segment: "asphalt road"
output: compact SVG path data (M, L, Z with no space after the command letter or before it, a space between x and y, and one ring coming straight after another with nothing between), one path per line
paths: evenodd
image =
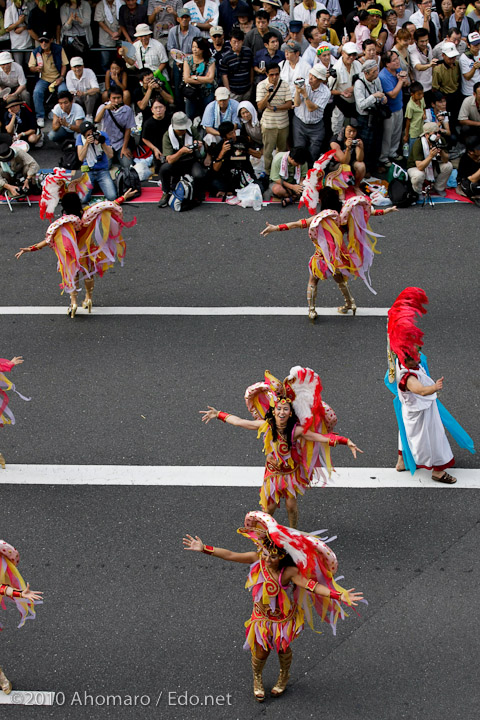
M8 470L0 476L0 535L20 548L23 576L47 594L36 620L17 632L11 616L1 639L1 662L17 687L64 692L64 708L4 708L15 717L80 718L166 717L177 720L338 716L349 719L473 720L478 714L477 635L474 628L478 573L478 505L475 490L331 489L314 491L301 501L301 525L306 531L327 528L339 538L333 545L347 587L362 588L370 603L339 626L336 638L305 631L295 643L292 680L285 696L258 706L251 696L249 658L243 651L243 623L250 611L250 598L243 588L246 568L182 551L182 533L199 534L206 542L242 550L250 545L235 533L247 511L257 508L258 490L251 488L16 486L8 483ZM254 435L215 423L202 426L197 411L209 404L244 415L243 393L248 384L260 380L266 367L283 378L294 363L314 367L322 376L325 398L339 414L338 430L350 436L366 451L356 462L361 467L391 467L396 455L396 428L390 396L383 384L385 365L385 317L320 317L313 326L306 317L237 317L95 316L88 317L0 315L3 356L23 355L26 362L12 373L20 392L33 397L30 404L11 399L18 425L1 430L1 448L9 463L156 465L262 465L261 448ZM96 306L303 306L311 243L302 231L259 237L264 222L298 218L298 210L267 207L258 212L208 204L179 216L150 204L125 210L129 219L136 213L139 224L127 232L127 262L96 283ZM430 297L429 313L422 322L431 372L446 379L442 401L478 442L479 383L476 368L478 341L478 208L462 205L447 205L425 210L417 208L372 221L374 231L384 234L372 272L375 297L357 280L352 285L358 306L388 307L405 285L421 285ZM54 257L49 249L14 260L17 248L41 239L44 228L35 209L1 207L0 306L69 305L60 295ZM341 301L337 288L329 282L320 285L318 304L333 307ZM458 467L479 468L478 458L455 448ZM265 677L267 687L276 680L276 658L270 658ZM214 708L191 704L207 693L217 698ZM107 694L120 693L122 705L99 706ZM336 449L336 464L354 464L344 448ZM145 707L126 708L129 696L142 696ZM84 690L98 703L87 710Z

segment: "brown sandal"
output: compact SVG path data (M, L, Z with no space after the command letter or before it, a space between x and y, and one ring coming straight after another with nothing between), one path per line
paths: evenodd
M445 471L441 477L437 477L432 475L432 479L437 481L440 482L448 484L453 484L457 482L457 479L449 474L449 473Z

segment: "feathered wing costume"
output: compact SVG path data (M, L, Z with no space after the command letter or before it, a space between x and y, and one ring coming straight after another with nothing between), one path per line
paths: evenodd
M385 376L385 384L395 397L393 401L399 429L399 453L402 454L405 467L413 475L416 469L421 467L440 471L452 466L454 462L453 454L445 434L444 428L448 430L459 446L466 449L471 453L475 452L473 440L447 410L437 398L437 394L422 396L409 392L406 387L408 377L414 375L425 387L435 384L430 376L426 357L421 351L424 333L417 325L417 320L427 312L428 297L421 288L408 287L401 292L388 312L388 354L389 368ZM417 367L409 370L405 366L406 360L412 360L417 363Z
M11 361L0 357L0 427L7 425L15 425L15 418L13 413L9 407L9 397L6 393L11 390L17 394L22 400L29 401L30 399L23 396L17 391L14 383L5 376L4 372L10 372L14 365ZM0 452L0 465L4 470L5 466L5 460L2 454Z
M275 423L270 411L279 403L290 403L304 432L310 430L323 434L330 433L337 422L337 418L333 410L321 398L322 386L320 378L312 369L296 366L291 369L287 378L282 382L266 370L264 381L248 387L245 393L246 406L255 419L265 420L258 430L258 437L263 434L264 450L266 460L264 480L260 494L260 503L264 511L270 505L279 503L282 498L301 496L318 475L326 482L325 469L329 475L332 469L329 446L301 438L293 441L294 426L290 438L274 432Z
M255 643L264 648L285 652L292 641L303 629L305 620L315 632L315 620L317 616L330 627L335 635L337 620L348 617L339 600L314 594L305 588L282 586L282 572L277 580L272 577L261 556L251 567L245 587L251 590L254 608L251 618L246 622L246 640L244 648L254 651ZM288 554L292 559L299 573L307 580L313 580L331 591L344 592L344 588L339 585L335 577L338 567L337 557L326 543L336 538L322 539L316 536L326 532L325 530L310 534L280 525L267 513L255 511L247 514L244 527L237 529L239 533L255 542L260 553L265 547L271 556Z

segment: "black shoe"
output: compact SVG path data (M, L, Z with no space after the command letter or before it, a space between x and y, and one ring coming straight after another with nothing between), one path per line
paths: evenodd
M158 205L159 208L163 208L167 207L169 198L169 193L163 193L162 197Z

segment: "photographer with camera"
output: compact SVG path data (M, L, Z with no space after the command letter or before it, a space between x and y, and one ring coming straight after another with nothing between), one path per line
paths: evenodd
M105 136L109 138L113 151L112 161L117 161L122 168L128 168L133 164L132 155L132 151L129 146L131 138L131 129L135 124L135 120L132 108L128 106L124 105L123 95L122 91L112 87L108 92L108 101L99 107L95 119L95 123L102 123L101 129Z
M366 170L364 160L364 148L363 141L357 137L357 127L352 124L349 124L342 129L338 135L333 137L330 143L330 149L335 150L335 154L334 159L341 164L349 165L355 178L355 184L358 188L365 176ZM353 119L351 123L357 122Z
M33 192L38 195L41 191L36 180L36 176L40 169L36 161L26 152L18 148L11 148L10 141L0 143L0 193L4 194L8 193L12 197L25 197L26 194Z
M445 190L448 180L453 168L452 163L448 160L447 142L439 133L439 124L426 122L423 127L423 133L414 143L411 149L407 165L408 173L414 191L421 194L423 189L423 185L425 181L433 188L434 193L442 197L446 195Z
M89 178L93 186L97 183L104 194L107 200L115 201L117 194L114 183L110 175L109 168L109 162L113 155L113 151L108 136L104 133L99 132L96 127L92 122L85 120L80 124L79 133L76 139L77 155L80 162L82 171L88 173ZM88 192L84 202L87 203L91 196L93 187Z
M237 205L236 190L250 184L255 181L255 174L250 159L251 151L247 138L237 139L234 123L228 121L220 123L219 132L223 142L211 148L212 164L210 171L210 184L212 192L216 197L234 197Z
M137 76L140 84L133 93L133 100L138 111L142 113L143 121L143 125L152 114L151 109L155 100L158 99L166 106L172 106L174 102L174 98L172 93L167 91L166 85L159 79L155 77L152 71L146 68L140 71Z
M379 172L385 172L385 166L379 166L379 159L382 145L383 125L384 120L390 113L387 106L387 99L378 76L378 66L376 60L368 60L363 63L362 71L354 84L354 94L358 118L358 129L359 135L363 140L367 173L372 174Z
M162 149L166 161L161 167L159 173L163 194L158 206L162 208L167 207L170 194L178 181L183 175L188 174L193 177L194 185L199 189L200 182L205 177L206 171L204 164L204 155L203 142L200 141L197 128L192 126L192 122L184 112L176 112L172 117L171 123L163 138Z
M327 77L327 68L320 63L311 67L307 82L302 78L296 79L295 84L293 127L293 146L306 148L309 158L309 166L312 167L314 162L319 158L325 134L325 128L323 118L325 109L330 99L330 91L326 85Z
M362 71L362 66L358 59L357 45L351 42L346 42L342 49L341 58L336 61L330 71L330 77L328 83L329 88L333 98L333 102L335 106L332 115L332 132L335 134L340 132L345 122L349 122L351 118L357 118L357 113L355 103L353 86L354 82L354 76L358 75Z
M437 90L432 91L432 100L431 107L426 109L425 114L425 122L432 122L439 125L439 133L443 135L447 138L450 138L452 134L451 132L450 115L447 109L447 100L444 94Z

